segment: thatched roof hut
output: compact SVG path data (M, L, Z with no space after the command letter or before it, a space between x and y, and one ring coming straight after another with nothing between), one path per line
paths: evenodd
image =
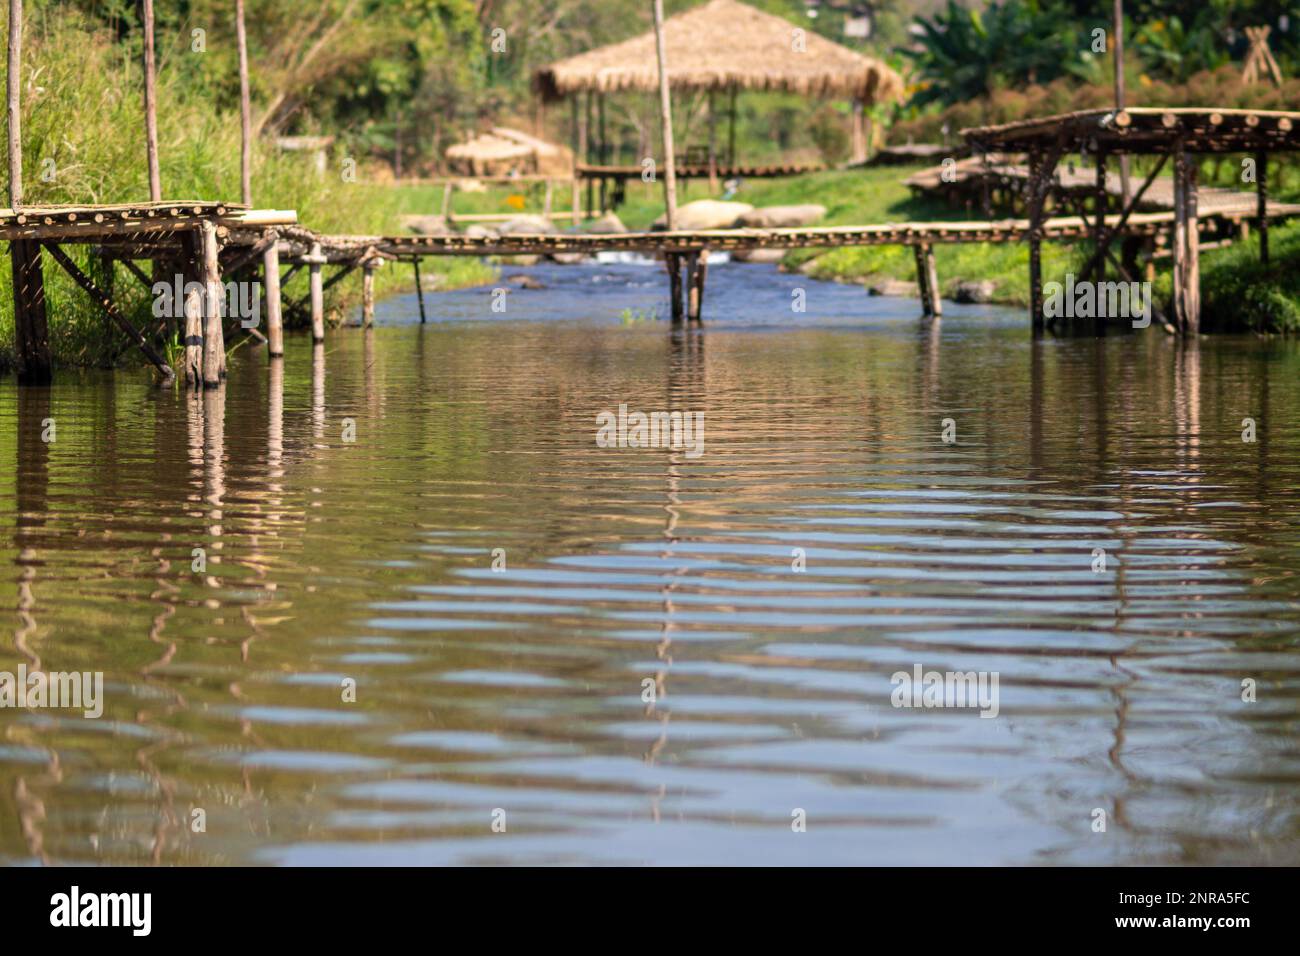
M733 0L714 0L674 16L664 22L669 84L675 90L690 92L727 91L785 91L813 97L859 100L867 104L901 98L903 79L883 62L867 57L785 20ZM558 100L580 92L606 93L624 91L652 93L658 90L658 72L654 31L550 64L535 73L534 86L545 100Z
M518 173L561 176L568 175L571 168L572 157L568 150L520 131L505 127L494 127L490 132L478 136L466 142L452 145L445 150L445 156L456 171L473 176L507 175L513 171Z

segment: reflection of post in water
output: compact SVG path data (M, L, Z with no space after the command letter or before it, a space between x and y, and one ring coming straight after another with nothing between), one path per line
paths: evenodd
M679 412L684 417L694 411L703 411L705 393L704 338L702 331L674 328L670 338L666 400L668 413ZM688 568L683 566L672 569L660 591L663 615L660 638L655 650L661 665L655 675L655 701L646 706L646 717L658 717L661 732L644 756L645 762L653 764L667 744L670 713L657 713L656 702L666 696L666 676L672 663L671 650L675 610L673 596ZM666 561L671 558L679 538L681 465L684 459L684 449L670 447L667 452L664 530L662 534L665 545L659 556ZM667 790L662 786L652 801L652 819L657 823L660 818L659 801Z
M1030 358L1029 441L1030 445L1030 460L1033 476L1037 477L1041 474L1043 459L1044 347L1042 339L1036 339L1029 344Z
M312 393L311 420L314 440L318 443L323 440L325 427L325 349L323 341L313 344L312 367Z
M221 537L223 533L223 505L226 488L224 434L226 383L223 382L215 388L206 389L203 394L204 470L204 500L207 505L208 534L211 539L208 558L209 564L220 564ZM219 583L214 575L209 575L207 579L209 586L218 587Z
M35 593L33 587L42 561L39 556L40 531L46 524L49 478L49 443L45 440L51 420L49 387L29 386L17 389L17 424L15 473L16 509L14 544L17 555L17 606L18 625L14 633L14 645L32 670L40 669L43 663L32 645L37 630ZM61 762L57 751L45 748L32 736L33 728L8 721L5 726L5 739L35 750L46 749L45 771L37 776L18 776L14 782L13 797L24 840L30 855L48 865L51 861L45 847L42 825L47 813L39 790L62 783Z
M47 519L50 450L48 429L54 424L50 414L50 388L41 386L30 386L17 389L16 496L17 511L15 523L14 543L17 556L17 609L19 624L14 636L15 647L30 663L32 669L40 669L41 660L30 644L37 630L35 614L36 602L33 586L42 563L37 546Z
M1177 449L1181 471L1195 471L1195 465L1199 457L1200 433L1201 374L1201 357L1198 340L1193 336L1182 338L1175 346L1174 383L1175 408L1174 413L1178 436Z

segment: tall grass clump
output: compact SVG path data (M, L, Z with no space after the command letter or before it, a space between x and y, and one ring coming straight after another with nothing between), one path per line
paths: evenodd
M41 5L28 10L24 33L22 87L23 204L139 202L149 199L138 43L122 42L74 8ZM158 38L158 129L160 170L164 199L240 200L240 119L237 101L225 101L211 91L229 88L224 77L207 77L205 54L190 51L190 36ZM256 207L297 210L301 224L321 232L358 234L395 232L402 199L396 190L366 180L364 167L354 182L346 182L336 170L319 177L302 154L282 153L265 141L254 143L253 197ZM62 270L47 255L44 269L53 360L59 365L107 365L138 362L138 354ZM95 281L113 285L116 301L138 327L151 326L151 295L119 265L112 277L86 244L70 244L64 249ZM0 271L0 369L13 367L13 277L7 263ZM489 273L475 261L449 263L452 284L480 281ZM407 278L382 269L380 291ZM285 298L300 297L302 279L295 279ZM348 301L337 294L329 301L335 315ZM0 11L0 30L7 31L7 12Z

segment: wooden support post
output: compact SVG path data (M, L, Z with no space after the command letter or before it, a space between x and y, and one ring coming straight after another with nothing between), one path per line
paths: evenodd
M423 288L420 273L420 264L419 257L415 256L412 260L421 325L426 323L426 313L425 302L423 294Z
M1268 155L1266 151L1261 150L1256 153L1257 217L1257 226L1260 238L1260 262L1266 266L1269 262L1267 201L1268 203L1268 179L1267 169Z
M1040 226L1042 218L1042 202L1038 201L1039 180L1043 173L1043 159L1040 153L1031 152L1029 156L1029 185L1031 191L1028 204L1029 222L1029 305L1033 335L1037 337L1043 335L1045 323L1042 284Z
M264 285L266 298L268 353L270 358L278 358L283 356L283 325L279 265L278 242L272 242L263 253L263 259L265 278Z
M588 92L585 98L585 119L582 129L582 147L583 159L585 163L590 163L590 141L594 132L593 109L593 94ZM594 208L594 190L595 180L588 175L586 183L586 207L589 212Z
M245 23L244 0L235 0L236 35L238 52L238 63L240 94L241 126L241 187L242 203L252 206L251 173L251 146L252 140L248 56Z
M655 29L660 101L660 116L662 143L664 154L664 184L666 208L666 226L669 231L676 230L676 213L677 209L675 159L672 124L671 104L663 25L664 18L663 0L653 0L653 13ZM680 277L677 281L680 286Z
M200 225L200 243L201 247L204 294L203 310L204 320L203 349L203 382L205 388L216 388L225 373L225 354L222 315L223 298L216 227L211 221L203 221Z
M9 244L13 280L16 366L17 381L22 385L46 385L52 380L52 372L40 242L16 239Z
M141 13L143 28L144 109L145 113L146 142L150 195L152 201L162 201L159 166L156 101L153 0L141 0Z
M597 101L599 142L598 147L598 154L600 165L609 165L606 117L606 101L605 94L600 93ZM599 213L603 216L607 208L607 179L602 175L599 186Z
M575 92L570 97L571 118L571 149L573 160L571 190L571 201L572 221L576 225L579 220L581 182L579 172L580 156L579 109L579 94Z
M23 189L22 178L21 122L21 44L23 24L23 0L10 0L9 10L7 94L9 185L10 207L16 210L21 206Z
M1198 170L1193 157L1187 164L1187 175L1183 193L1183 200L1186 207L1186 243L1185 266L1187 332L1191 335L1199 335L1200 311L1199 232L1197 184Z
M548 220L552 218L553 195L553 188L554 184L551 179L547 179L545 183L545 192L543 208L543 217ZM417 270L418 268L418 259L417 261Z
M171 369L138 330L134 328L108 296L99 289L93 282L67 255L61 248L53 243L46 243L45 246L52 256L84 291L91 296L107 315L123 332L127 334L161 374L165 383L170 381L174 374Z
M920 243L914 247L918 286L922 303L923 313L926 317L939 317L942 313L942 306L938 287L937 270L933 248L930 243Z
M324 324L323 301L322 272L323 254L321 244L315 241L311 246L310 255L312 260L310 264L310 292L312 337L314 343L324 342Z
M185 293L184 315L185 374L187 386L199 389L202 385L203 349L203 296L197 284ZM191 233L189 264L184 270L187 281L197 278L199 270L195 269L193 264L202 260L198 233Z
M378 259L368 258L363 263L362 302L362 326L367 329L373 327L374 321L374 275Z
M681 325L683 320L683 296L680 254L668 253L664 256L669 275L671 308L671 319L674 326Z
M453 218L452 213L452 203L453 185L449 180L444 187L441 211L441 215L445 223L450 226Z
M714 93L711 89L707 95L708 154L708 169L710 195L716 195L718 190L718 171L716 133L716 118Z
M1106 231L1105 219L1108 201L1108 195L1106 185L1106 153L1099 149L1095 157L1096 166L1096 192L1095 197L1096 207L1095 211L1096 221L1094 234L1096 249L1108 248L1109 243ZM1102 297L1098 295L1093 320L1093 334L1102 334L1107 317L1103 313ZM1104 279L1105 269L1104 257L1098 261L1099 277Z
M735 149L736 143L736 120L737 88L733 85L730 90L728 145L728 166L734 170L736 163Z
M693 253L688 256L688 290L687 317L689 322L696 324L702 323L702 309L708 266L708 250L703 250L698 253Z
M1186 331L1187 316L1185 262L1186 244L1186 205L1184 200L1186 176L1186 158L1183 144L1181 140L1175 145L1173 178L1174 196L1174 214L1175 218L1172 255L1173 259L1173 275L1172 279L1174 320L1179 331Z

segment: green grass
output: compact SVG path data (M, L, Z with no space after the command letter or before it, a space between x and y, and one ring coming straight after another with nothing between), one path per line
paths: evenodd
M38 7L28 12L24 50L23 148L25 204L137 202L149 197L140 103L141 73L126 46L91 28L82 14L70 8ZM228 102L216 103L207 95L203 60L181 63L175 58L193 56L184 48L160 48L158 84L159 155L165 199L239 200L239 115ZM367 234L400 232L398 216L409 209L403 192L369 180L363 165L355 182L343 181L340 156L325 176L317 176L300 154L284 154L259 141L254 155L253 184L255 206L297 210L300 223L323 233ZM47 255L44 267L52 356L56 366L139 365L144 359ZM151 294L120 265L111 278L116 300L137 327L151 326ZM475 259L429 260L424 273L439 275L439 287L448 288L490 281L495 270ZM0 270L0 370L13 367L12 274L8 266ZM337 284L326 299L333 320L358 301L360 281ZM85 245L68 245L65 251L103 287L111 282L106 270ZM376 275L379 294L411 285L410 269L385 269ZM305 292L305 275L284 288L285 298L295 300Z

